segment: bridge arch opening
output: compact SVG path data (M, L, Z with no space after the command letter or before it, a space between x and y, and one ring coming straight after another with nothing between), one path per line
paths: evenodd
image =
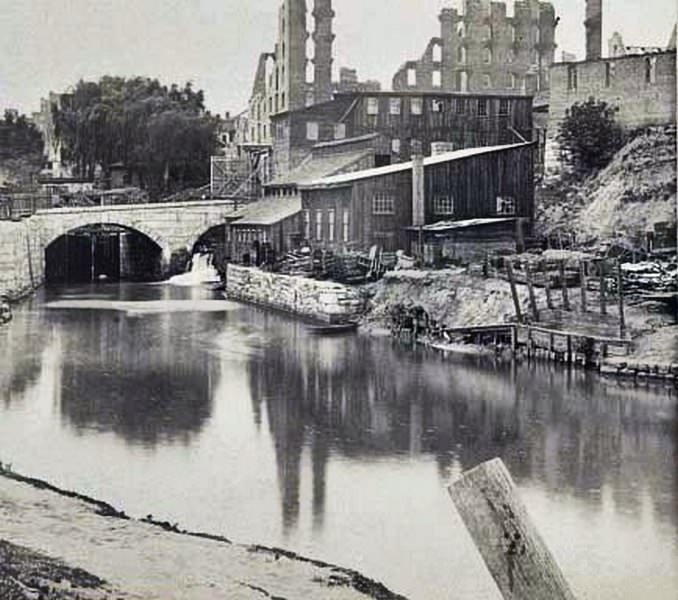
M229 228L224 224L220 224L212 227L203 232L196 240L191 249L191 256L200 255L209 255L211 264L220 271L225 271L226 265L230 257L230 249L231 245L229 235Z
M93 223L72 229L53 240L45 249L45 279L48 284L84 283L102 281L157 281L163 277L163 250L159 244L145 234L135 229L122 225L107 223Z

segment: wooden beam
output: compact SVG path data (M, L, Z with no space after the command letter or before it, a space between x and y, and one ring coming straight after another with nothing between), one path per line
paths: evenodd
M553 300L551 291L550 280L548 270L545 274L545 281L544 286L546 297L547 307L551 310L555 309L554 308Z
M601 261L599 264L600 271L599 278L599 284L600 306L600 315L607 315L606 292L606 287L605 270L604 263Z
M582 312L587 312L588 309L587 304L587 285L586 264L584 261L580 261L580 275L581 297L581 308Z
M566 310L570 310L570 306L568 290L566 278L565 267L565 261L559 261L559 269L561 281L562 294L563 298L563 308Z
M620 261L617 261L617 284L618 298L619 322L620 338L626 338L626 327L625 314L624 301L623 278L622 269Z
M574 600L574 596L558 565L532 522L509 473L501 459L494 459L464 473L460 479L448 488L451 498L505 600Z
M526 281L528 289L530 305L533 319L538 322L539 320L539 314L536 299L532 278L530 265L526 263L525 267L526 277Z
M522 313L520 305L519 297L517 291L513 269L511 261L507 259L505 263L510 285L516 316L518 322L523 322Z

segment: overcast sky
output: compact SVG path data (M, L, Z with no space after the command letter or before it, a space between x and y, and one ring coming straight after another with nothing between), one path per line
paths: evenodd
M214 112L235 111L246 106L259 53L273 49L276 32L276 14L279 0L0 0L0 108L15 107L25 112L37 110L40 98L50 90L62 91L82 78L95 79L104 74L154 76L165 82L192 81L206 92L208 108ZM335 66L354 66L362 78L376 78L389 88L392 75L403 61L419 57L430 38L439 33L437 16L441 7L452 3L441 0L335 0ZM604 40L619 29L627 44L664 46L668 41L676 16L676 0L604 0ZM553 0L561 22L557 30L558 57L563 49L583 57L584 38L583 21L585 0Z

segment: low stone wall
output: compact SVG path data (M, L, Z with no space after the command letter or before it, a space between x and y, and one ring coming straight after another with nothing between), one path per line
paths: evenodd
M39 231L32 224L31 219L21 221L0 221L0 296L6 296L11 300L16 300L28 294L44 282L44 251Z
M254 268L244 267L229 264L227 268L226 293L230 298L317 319L329 323L336 323L354 319L362 309L363 303L357 291L341 284L266 272Z

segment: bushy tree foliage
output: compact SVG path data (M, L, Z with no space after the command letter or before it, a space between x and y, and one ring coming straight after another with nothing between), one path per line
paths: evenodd
M578 172L588 172L605 167L624 143L623 131L615 119L616 109L605 102L591 98L583 103L576 103L568 110L565 118L560 127L559 140L561 147L565 152L566 160Z
M3 117L0 120L0 157L8 157L26 154L33 154L41 152L42 148L42 136L33 123L30 122L26 116L13 109L5 109Z
M194 90L190 82L181 87L175 84L164 86L156 79L137 77L129 79L118 77L105 76L97 82L80 81L72 93L54 111L56 134L63 144L63 156L74 164L78 173L83 176L93 176L97 166L101 166L106 176L111 166L120 163L131 172L136 174L144 187L153 190L173 190L205 183L209 177L209 158L216 148L216 119L205 112L203 92Z

